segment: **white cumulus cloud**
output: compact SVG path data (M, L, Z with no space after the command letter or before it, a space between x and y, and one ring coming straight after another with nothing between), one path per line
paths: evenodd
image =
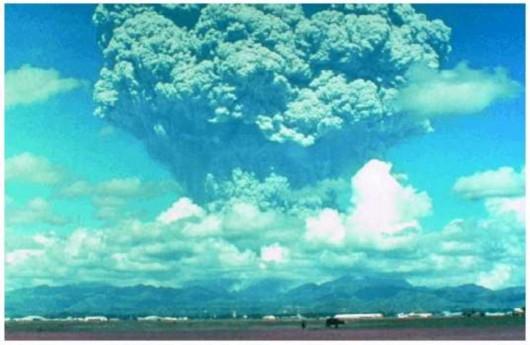
M5 75L5 104L7 108L19 105L25 105L37 102L42 102L55 95L73 90L83 85L83 81L72 78L63 78L57 70L53 69L47 69L35 67L28 65L24 65L18 69L7 71Z
M374 242L381 247L398 245L408 240L409 236L420 229L419 219L430 214L432 207L431 200L426 192L419 192L411 186L401 184L399 180L391 174L392 164L377 160L370 160L352 179L352 196L353 209L348 218L347 223L353 237L362 242Z
M491 289L496 289L504 286L507 281L511 278L512 270L510 266L505 264L499 263L494 266L491 271L484 272L480 273L477 280L477 284Z
M53 245L56 243L57 239L53 237L44 235L45 234L37 234L32 237L33 241L38 244L43 246L44 247L48 247Z
M177 183L170 180L148 181L143 180L137 177L127 177L123 178L115 178L102 181L98 183L93 183L83 180L74 181L68 184L64 184L58 191L59 196L65 198L73 198L90 197L92 203L96 210L97 218L108 221L126 217L134 213L134 210L126 208L134 201L145 199L155 198L170 194L176 194L179 188Z
M208 215L203 218L197 223L189 223L185 225L182 232L187 236L196 237L203 237L215 235L220 233L222 229L221 219L214 215ZM201 213L198 213L196 215L200 217Z
M92 191L92 187L89 182L81 180L79 180L65 186L63 186L59 192L60 195L64 197L72 198L84 196L89 195Z
M493 197L506 197L523 195L525 190L525 171L523 168L520 172L516 172L512 167L501 167L495 170L481 171L469 176L460 177L455 183L453 187L454 191L465 198L474 199Z
M58 183L62 179L63 174L60 168L50 163L48 159L29 152L25 152L6 159L5 164L5 177L6 181L14 180L34 183L47 184L49 185Z
M170 224L179 220L188 218L193 217L202 217L204 214L204 210L199 206L193 203L191 199L183 197L178 200L172 204L170 208L163 212L157 217L157 221L166 224Z
M408 83L400 89L396 103L400 111L428 117L443 115L457 115L479 113L498 100L516 96L520 91L520 85L509 78L505 70L498 68L493 71L481 70L475 70L468 67L466 63L461 63L451 70L435 70L420 66L412 67L408 74Z
M228 206L223 217L223 226L227 229L231 231L239 232L254 231L259 229L263 229L274 223L274 214L271 212L263 212L255 205L249 202L239 201L235 201Z
M91 231L88 229L81 228L76 230L71 234L66 243L64 250L66 254L72 257L85 256L97 256L97 251L102 250L105 242L104 234L100 231Z
M485 205L487 210L492 216L503 219L509 220L514 219L517 224L524 227L525 221L525 197L518 197L516 198L490 198L485 200Z
M6 211L6 224L12 225L37 224L35 223L55 225L63 225L67 223L67 220L54 212L51 204L45 199L40 197L36 197L28 201L27 204L21 207L11 206Z
M343 243L346 235L346 229L342 222L341 215L336 210L330 209L324 209L315 217L309 217L306 221L306 232L305 237L308 241L335 245L339 245Z
M306 228L305 239L311 242L331 244L355 243L380 249L390 249L403 246L411 242L417 233L421 230L420 219L430 214L432 209L431 199L426 192L419 192L411 186L403 185L399 180L406 180L406 176L402 175L396 176L391 174L392 164L374 159L365 164L351 179L352 197L350 210L343 214L336 210L327 208L323 210L316 216L311 216L306 219Z
M278 263L282 262L286 260L287 254L287 249L281 246L277 243L276 243L269 246L263 246L260 251L260 257L263 262L271 262Z
M36 249L19 249L6 253L6 264L14 266L22 264L27 260L33 257L40 257L44 255L44 250Z

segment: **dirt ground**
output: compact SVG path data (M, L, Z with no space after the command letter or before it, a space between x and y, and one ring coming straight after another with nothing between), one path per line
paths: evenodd
M299 329L255 330L213 330L146 332L125 331L121 332L50 332L6 331L6 340L525 340L524 326L511 326L509 327L453 328L411 328L389 329L309 329L305 330Z

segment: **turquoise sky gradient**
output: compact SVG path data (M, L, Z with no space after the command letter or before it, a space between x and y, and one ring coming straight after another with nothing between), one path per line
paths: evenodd
M76 277L67 276L69 272L44 268L33 275L29 267L15 269L15 265L30 265L32 254L20 250L41 250L34 236L43 235L65 244L80 227L88 234L124 235L134 227L130 222L137 221L146 232L163 233L153 222L176 201L188 196L198 205L178 204L187 210L204 209L193 214L203 223L232 211L212 211L207 204L194 200L161 160L148 153L143 142L94 115L93 85L97 82L104 59L97 43L98 33L92 21L95 5L6 5L6 27L5 51L6 73L19 70L26 65L42 69L55 69L62 78L74 78L80 85L69 91L52 93L45 100L9 106L5 112L5 156L7 161L24 153L47 160L62 175L58 183L34 183L25 178L11 178L6 183L6 254L15 253L7 266L7 288L40 283L101 280L116 284L141 282L164 285L179 284L173 277L178 271L189 280L207 271L240 274L246 266L223 265L222 255L204 264L190 256L187 272L173 261L164 259L122 261L123 267L110 269L111 261L122 255L130 255L137 246L154 244L143 237L130 238L122 245L100 238L101 250L109 254L109 259L87 260L81 268L65 263L68 267L81 273ZM524 283L524 225L501 217L508 211L490 198L465 198L452 189L459 178L509 166L518 174L525 167L524 154L524 5L419 5L414 8L431 19L439 18L452 30L450 43L452 50L439 68L452 71L461 61L467 61L470 70L486 70L489 76L496 67L502 67L521 88L509 97L499 97L478 113L440 116L430 119L434 132L409 136L373 157L392 164L392 174L406 174L407 180L402 185L413 186L417 193L424 192L430 197L432 210L418 213L417 217L404 220L421 220L422 236L412 244L392 250L353 242L335 248L333 244L308 244L307 248L289 247L297 225L295 220L276 215L279 224L263 221L269 227L284 227L284 238L271 231L269 236L253 239L253 233L208 238L212 247L239 260L255 261L264 276L286 275L292 270L299 270L301 277L313 275L317 280L350 272L376 271L401 274L421 284L434 285L444 283L444 277L462 265L447 258L459 256L473 263L447 283L480 283L495 288ZM484 250L457 254L438 253L439 248L428 248L430 236L441 242L458 242L463 245L485 243ZM505 240L515 256L498 260L482 255L491 243ZM456 218L474 228L456 239L441 233ZM408 265L413 261L433 262L427 260L443 260L438 273L428 273ZM501 191L492 196L508 202L523 197L521 191L506 194L503 189L513 181L499 181ZM65 188L80 180L92 186L75 197L65 197ZM52 244L42 255L53 255L45 261L59 263L69 255L56 253ZM483 239L468 239L485 222L494 223ZM325 256L337 265L312 269L309 262ZM360 164L359 169L347 173L344 201L349 205L351 194L349 179L365 164ZM322 208L303 215L300 226L309 232L307 219L315 219ZM247 208L243 215L261 211L264 220L277 210ZM156 241L196 243L194 238L160 238ZM337 207L337 212L345 219L356 212ZM36 198L43 198L48 206L28 206ZM403 265L403 272L393 272L392 265ZM126 187L108 184L126 179ZM426 258L423 253L436 253L440 258ZM275 243L285 249L276 251ZM172 248L175 258L180 251ZM155 269L156 265L172 269ZM160 252L159 258L169 254Z

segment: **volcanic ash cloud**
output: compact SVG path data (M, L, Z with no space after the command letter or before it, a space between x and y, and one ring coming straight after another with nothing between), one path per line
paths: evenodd
M97 105L96 114L141 139L154 157L169 167L175 176L187 189L190 196L197 200L205 199L204 178L210 174L221 180L228 178L236 168L251 172L262 179L274 172L287 177L294 186L302 186L325 178L350 175L369 158L380 155L389 145L406 136L427 131L431 128L427 119L407 116L394 110L398 89L406 83L406 72L412 65L420 64L436 70L449 51L450 29L439 20L429 20L408 5L362 5L328 6L215 4L205 5L99 5L94 15L104 62L94 93Z

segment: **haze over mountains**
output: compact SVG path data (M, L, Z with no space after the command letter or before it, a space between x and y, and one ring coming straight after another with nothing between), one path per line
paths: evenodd
M85 315L101 315L127 317L153 314L163 316L218 317L231 317L234 311L237 315L290 314L300 313L304 315L352 312L383 312L389 314L401 312L422 311L462 310L466 309L499 310L523 306L525 302L525 287L515 287L498 290L491 290L477 285L469 284L455 287L433 288L414 286L402 279L373 277L361 277L345 276L338 279L320 284L311 283L296 285L287 280L277 279L265 279L243 289L234 289L238 282L234 280L219 280L191 282L179 288L157 287L142 285L127 287L118 287L102 284L79 284L54 287L46 286L19 289L6 292L6 317L19 317L29 315L40 315L50 317Z

